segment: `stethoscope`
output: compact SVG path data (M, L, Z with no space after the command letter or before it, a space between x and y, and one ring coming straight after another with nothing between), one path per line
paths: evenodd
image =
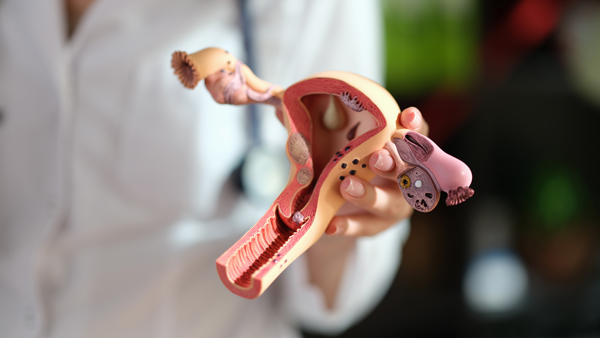
M256 104L246 105L247 111L247 120L249 140L249 146L243 159L233 175L236 185L252 203L261 206L267 206L271 204L283 189L287 181L289 168L289 163L284 152L278 152L266 146L260 134L260 127L261 121ZM238 0L239 16L243 38L243 45L246 56L245 64L251 69L255 70L254 48L252 29L252 23L248 8L248 0Z
M248 0L238 0L239 16L242 31L243 41L243 45L246 56L246 64L249 68L254 70L256 65L254 58L252 26L251 20L248 9ZM261 140L259 132L259 118L256 106L252 104L247 106L248 108L248 113L249 131L252 144L250 145L260 144Z

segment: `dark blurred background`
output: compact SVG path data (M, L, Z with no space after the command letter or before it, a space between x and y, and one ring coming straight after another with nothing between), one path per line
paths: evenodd
M600 1L521 0L509 1L428 0L386 0L384 4L387 53L387 87L402 107L417 106L431 126L430 137L449 153L463 160L473 170L475 195L469 202L450 208L440 204L432 213L413 215L411 234L404 248L402 266L385 299L367 318L339 337L371 337L394 336L419 337L600 337L600 254L598 249L600 226L598 207L600 139L597 129L600 125ZM307 338L322 337L305 332Z

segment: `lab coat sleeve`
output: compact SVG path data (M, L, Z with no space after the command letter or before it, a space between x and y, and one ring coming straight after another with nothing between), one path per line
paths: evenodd
M391 228L375 236L360 238L346 264L346 268L338 292L334 309L327 309L320 289L309 283L306 255L302 255L289 267L283 277L283 297L289 318L309 331L314 331L326 334L335 334L343 331L366 316L380 301L387 292L396 274L401 258L401 249L408 236L410 225L409 220L404 220Z

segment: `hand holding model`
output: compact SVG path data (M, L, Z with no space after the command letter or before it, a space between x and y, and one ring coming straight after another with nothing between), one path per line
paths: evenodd
M474 193L469 187L472 179L471 172L465 164L445 153L423 134L428 131L417 108L410 108L401 113L394 99L384 88L369 80L354 74L343 72L329 72L319 73L297 83L284 90L256 77L251 70L225 51L217 48L209 48L190 55L184 52L173 53L172 65L181 82L188 88L194 88L201 79L217 102L230 104L267 103L276 107L288 132L287 152L291 163L290 177L286 187L267 212L241 239L217 260L217 268L222 281L233 292L248 299L258 297L287 266L317 241L323 233L352 236L371 235L384 230L397 221L410 215L412 208L424 212L431 211L438 203L441 190L448 192L447 205L459 204ZM353 215L334 217L347 200L363 211L345 210ZM388 182L370 181L377 175ZM393 176L395 188L389 183Z

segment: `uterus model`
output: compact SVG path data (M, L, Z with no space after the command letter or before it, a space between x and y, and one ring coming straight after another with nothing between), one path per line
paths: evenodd
M216 260L218 273L225 286L236 295L251 299L260 296L277 277L298 257L315 243L323 234L329 223L345 201L339 192L341 182L351 175L370 181L375 175L368 166L370 154L384 147L389 151L396 164L397 179L404 198L416 211L427 212L433 210L439 202L442 190L448 194L446 205L455 205L473 196L471 171L464 163L442 151L433 141L418 133L403 128L400 124L400 109L393 97L382 87L373 81L349 72L331 71L316 74L298 82L285 90L260 79L246 66L226 51L218 48L208 48L190 55L180 51L173 53L172 66L183 85L192 89L203 79L208 90L217 102L231 104L265 103L275 107L278 116L288 131L286 150L291 166L287 185L265 214L248 232Z

